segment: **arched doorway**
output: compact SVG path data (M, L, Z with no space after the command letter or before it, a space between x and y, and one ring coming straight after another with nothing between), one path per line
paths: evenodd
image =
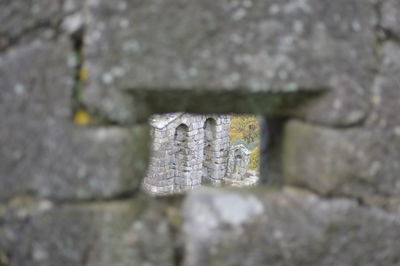
M242 163L243 157L239 149L237 149L236 151L235 149L234 156L234 169L233 173L236 174L238 174L243 166L243 161Z

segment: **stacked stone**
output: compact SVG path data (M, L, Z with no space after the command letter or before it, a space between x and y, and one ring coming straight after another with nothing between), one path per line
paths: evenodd
M147 177L143 184L145 190L151 193L156 194L171 194L174 190L174 179L175 171L169 166L173 163L171 159L174 151L173 148L173 142L166 133L168 132L157 129L152 129L152 150L150 155L151 159L148 166ZM163 175L163 178L158 178Z
M158 195L183 192L192 189L201 185L203 179L205 178L214 182L221 182L226 173L229 142L229 131L230 121L229 116L223 115L205 116L207 115L197 115L185 113L154 116L151 121L153 129L152 134L153 138L152 153L148 172L143 183L143 188L151 194ZM177 131L182 125L185 129L184 136L184 147L177 146ZM206 144L206 127L209 120L215 121L210 130L212 141ZM204 147L209 144L210 150Z
M78 57L69 30L57 25L70 22L80 14L82 6L79 1L41 1L27 6L25 1L16 1L11 5L0 3L0 16L9 23L0 25L0 144L0 200L8 200L16 195L30 194L58 200L88 200L96 198L109 198L134 191L137 187L145 170L150 139L148 135L149 127L145 123L111 125L106 123L94 124L90 127L82 127L73 123L75 98L73 97L77 85L85 80L76 80ZM97 119L94 115L89 124ZM137 149L143 151L131 153Z
M183 153L180 154L181 157L176 157L176 164L179 165L179 161L182 161L181 168L175 172L175 183L174 192L184 192L201 185L202 168L202 162L203 156L201 148L203 144L203 134L202 130L201 117L190 117L190 115L184 115L181 121L176 121L172 128L172 134L180 124L187 125L188 129L186 133L185 140L188 143ZM173 143L176 143L175 139ZM178 151L174 151L175 154Z
M359 265L398 266L400 249L399 118L400 7L398 0L270 0L258 1L172 0L168 1L48 0L0 1L0 186L0 266L113 265L213 266L304 265L310 266ZM283 190L266 187L236 191L222 188L190 193L181 209L181 198L154 199L139 192L150 148L149 128L142 119L156 113L181 111L203 113L260 113L284 125L275 157L280 159ZM71 121L77 105L90 114L90 126L78 126Z
M207 173L211 173L205 176L205 178L213 183L221 183L226 174L229 151L229 135L230 121L230 117L226 115L222 116L214 116L216 122L215 127L215 132L214 139L209 151L206 151L205 157L206 156L211 158L211 163L205 166L207 169Z
M122 198L137 193L147 165L150 140L148 124L138 122L133 124L105 122L95 115L89 114L84 122L87 126L74 123L76 103L80 99L76 89L86 81L84 68L78 68L83 55L77 44L82 21L83 1L40 0L35 2L19 0L0 3L0 66L0 266L91 265L113 265L117 263L141 265L144 255L139 249L133 250L121 241L121 236L126 235L137 218L139 207ZM141 233L156 231L168 233L167 222L162 227L154 216L142 225ZM172 260L172 251L155 250L154 254L161 254L160 265ZM78 70L83 73L78 81ZM106 254L101 250L110 250ZM163 242L160 237L157 242Z

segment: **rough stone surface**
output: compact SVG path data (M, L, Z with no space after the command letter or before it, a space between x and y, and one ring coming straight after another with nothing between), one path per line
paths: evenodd
M83 1L71 0L64 1L60 0L38 0L36 1L22 0L16 1L0 1L0 51L9 47L23 40L28 40L34 38L38 35L49 37L56 35L58 30L57 27L59 23L61 23L64 17L80 9Z
M345 199L323 200L312 194L290 190L282 192L258 193L250 193L233 191L201 190L190 195L185 203L184 212L184 238L186 242L186 249L185 266L210 266L225 265L229 266L280 265L306 265L310 266L349 265L398 265L399 259L398 248L398 239L400 235L400 216L391 214L377 209L358 206L356 202Z
M98 266L136 265L143 266L261 265L350 266L399 265L400 162L399 78L399 1L395 0L234 0L107 1L103 0L2 0L0 4L0 266L51 266L55 265ZM179 112L214 114L244 113L265 115L260 149L262 174L271 173L273 184L282 184L284 191L275 191L263 186L241 192L225 189L200 191L190 195L183 210L175 197L156 199L140 195L138 189L148 163L150 128L144 124L153 113ZM76 106L88 112L87 116L99 122L78 128L73 122ZM189 134L199 141L203 121ZM288 189L288 184L308 191L301 192ZM178 185L188 185L181 178Z
M119 120L127 120L134 114L125 93L131 90L156 89L160 90L175 89L186 90L190 89L216 91L246 90L250 92L261 91L305 91L332 90L323 101L319 101L301 114L311 120L336 124L352 124L364 118L369 105L367 92L371 82L370 69L375 61L374 50L375 35L373 31L377 21L374 6L370 1L358 1L336 0L328 3L315 0L299 1L214 1L176 0L171 2L145 1L120 1L117 5L106 1L87 1L87 33L85 37L85 65L89 73L89 81L84 93L84 100L90 107Z
M68 204L61 206L57 206L47 201L35 202L15 200L8 207L7 213L8 225L0 236L0 243L6 243L8 247L7 254L8 266L50 266L57 265L64 266L68 265L103 266L118 265L122 266L135 265L164 265L168 266L173 265L173 248L169 223L159 203L153 202L144 203L139 200L135 203L131 201L117 201L109 203Z
M370 115L367 121L368 126L383 128L397 128L398 135L400 132L400 119L395 110L398 110L400 103L400 47L397 42L389 41L382 46L382 61L379 74L375 79L372 95L373 110Z
M389 31L397 37L395 38L400 38L400 2L396 0L385 0L381 2L381 26L385 29Z
M71 123L72 76L72 68L67 64L71 52L69 43L64 37L53 43L47 41L37 40L30 44L8 50L6 54L0 55L0 158L0 199L8 198L15 194L33 193L46 197L63 199L72 198L99 198L128 192L138 187L146 166L149 139L147 125L132 129L128 128L105 127L96 129L78 128ZM135 143L135 138L141 139Z
M284 140L283 159L283 180L287 184L304 187L325 195L344 195L355 197L366 198L373 195L390 196L400 196L400 181L398 173L400 172L400 136L395 129L388 130L378 129L333 129L316 126L296 121L292 121L286 126Z
M1 163L1 168L5 171L1 180L0 198L4 199L16 194L34 193L46 198L63 199L82 199L107 198L134 192L140 185L142 176L146 168L147 154L141 154L147 147L138 148L135 136L135 131L140 130L142 134L148 134L148 130L144 131L140 128L122 130L117 128L89 129L71 129L65 128L61 134L52 134L38 143L19 151L24 153L31 152L38 152L44 157L27 157L17 163L9 156L12 151L6 149L13 149L14 152L18 152L16 145L3 147L5 154ZM28 137L20 140L29 141Z

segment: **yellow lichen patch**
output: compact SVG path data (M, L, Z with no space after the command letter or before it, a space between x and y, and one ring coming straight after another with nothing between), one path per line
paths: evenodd
M88 80L88 74L89 76L87 69L85 67L81 67L79 73L79 77L80 81L84 82Z
M86 111L82 109L78 109L75 113L74 118L74 122L75 124L83 126L89 124L91 119L90 114Z

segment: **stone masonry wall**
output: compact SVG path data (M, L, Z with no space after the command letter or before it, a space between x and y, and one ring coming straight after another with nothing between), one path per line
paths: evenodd
M309 266L364 265L398 266L400 262L400 159L400 86L400 5L398 0L237 0L108 1L104 0L13 0L0 3L0 266L108 266L113 265L212 266L305 265ZM147 122L151 114L189 112L201 114L245 113L263 115L267 126L261 135L261 177L264 184L256 188L236 190L224 188L195 190L185 195L153 198L140 191L149 161L151 148L151 129ZM204 175L200 170L194 181ZM175 186L175 180L164 186ZM268 183L280 184L272 187Z
M161 115L153 116L150 123L152 127L152 138L153 138L149 168L143 182L144 189L152 194L159 195L185 191L200 186L206 179L215 182L221 182L226 173L227 162L229 149L229 132L230 118L226 115L196 115L184 113L177 113L175 114Z

